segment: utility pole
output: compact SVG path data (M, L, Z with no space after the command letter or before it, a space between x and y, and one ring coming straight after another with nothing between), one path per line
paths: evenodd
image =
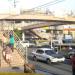
M13 2L13 7L16 8L16 3L19 1L13 0L8 0L9 2L13 1L12 4Z
M16 6L16 0L14 0L14 9Z

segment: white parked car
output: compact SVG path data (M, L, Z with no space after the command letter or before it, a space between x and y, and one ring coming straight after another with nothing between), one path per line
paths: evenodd
M35 47L37 45L34 43L29 41L29 47Z
M24 47L31 47L35 46L35 44L31 42L30 42L27 40L23 41L18 41L17 44L20 44Z
M29 42L27 41L17 41L16 45L20 44L24 47L29 47Z
M37 50L32 52L32 56L33 60L37 60L37 59L45 61L49 64L53 62L64 62L65 61L65 57L64 57L59 54L55 54L57 53L53 50L48 48L41 48L37 49Z

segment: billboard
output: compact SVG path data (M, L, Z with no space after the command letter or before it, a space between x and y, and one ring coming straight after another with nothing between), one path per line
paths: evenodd
M65 39L72 39L72 35L65 35Z

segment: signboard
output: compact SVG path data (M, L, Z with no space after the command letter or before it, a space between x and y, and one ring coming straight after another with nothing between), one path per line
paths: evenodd
M72 39L72 35L65 35L65 39Z

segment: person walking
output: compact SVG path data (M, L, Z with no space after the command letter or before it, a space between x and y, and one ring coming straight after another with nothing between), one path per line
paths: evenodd
M10 44L7 44L5 51L5 59L8 64L11 65L11 64L12 54L11 56L12 52L12 51L10 47Z
M72 68L72 75L75 75L75 52L71 58Z
M9 43L13 53L14 50L14 41L15 43L14 36L12 35L10 35Z
M5 49L7 41L7 39L4 33L1 37L2 45L3 49Z

